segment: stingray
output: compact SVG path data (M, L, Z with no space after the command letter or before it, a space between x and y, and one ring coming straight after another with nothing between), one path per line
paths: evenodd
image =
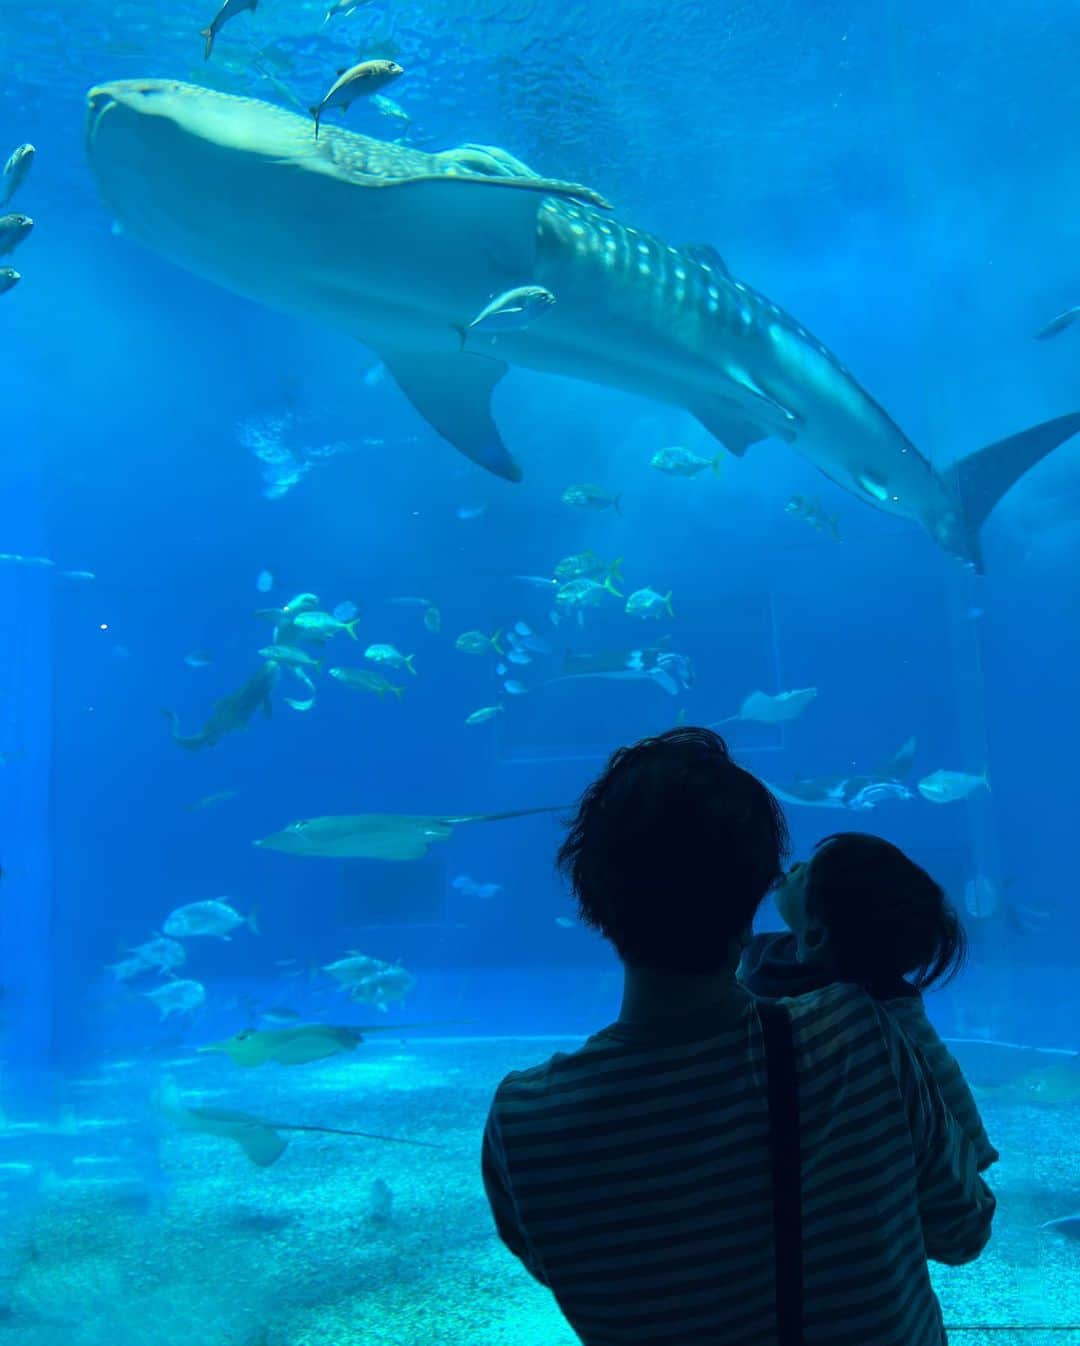
M782 692L773 696L760 691L754 691L745 698L737 714L727 717L710 727L717 727L731 722L750 721L765 724L777 724L793 720L800 716L818 694L815 687Z
M282 1137L281 1132L308 1132L365 1138L426 1148L442 1149L437 1144L357 1130L315 1125L269 1121L243 1112L226 1109L173 1107L168 1109L169 1116L182 1130L234 1140L255 1165L267 1168L278 1159L287 1147L288 1141Z
M1080 1214L1058 1218L1044 1223L1040 1228L1052 1230L1073 1241L1080 1241Z
M483 815L399 815L389 814L333 815L293 822L281 830L252 843L259 847L301 856L337 858L370 858L388 860L411 860L423 857L432 843L446 841L452 836L454 827L468 823L490 822L565 811L566 806L547 806Z
M409 1023L405 1024L353 1025L304 1024L269 1030L244 1029L227 1039L198 1048L203 1052L220 1052L229 1056L237 1065L250 1068L269 1062L285 1065L304 1064L354 1050L367 1034L375 1032L403 1032L407 1030L437 1026L431 1023Z

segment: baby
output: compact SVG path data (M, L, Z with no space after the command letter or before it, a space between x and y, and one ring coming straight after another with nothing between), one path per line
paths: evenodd
M818 842L811 861L794 865L774 892L775 904L790 932L752 935L738 970L741 982L753 995L770 998L800 995L836 982L856 983L884 1005L912 1043L920 1049L948 1106L975 1146L981 1172L1000 1157L987 1136L974 1099L959 1066L926 1017L921 992L951 979L963 964L967 945L962 926L939 885L896 846L880 838L860 833L840 833Z

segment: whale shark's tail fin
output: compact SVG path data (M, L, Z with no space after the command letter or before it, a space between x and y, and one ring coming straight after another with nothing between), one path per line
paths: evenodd
M958 461L951 469L967 532L969 554L981 571L979 533L984 523L998 503L1023 475L1054 449L1080 431L1080 413L1072 413L1039 424L1017 434L989 445Z

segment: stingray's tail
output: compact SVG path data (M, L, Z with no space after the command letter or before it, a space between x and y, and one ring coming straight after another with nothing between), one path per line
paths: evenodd
M309 1124L274 1122L264 1124L278 1131L297 1131L368 1138L387 1142L404 1144L419 1147L442 1149L441 1145L434 1143L357 1130Z
M959 540L962 553L981 572L983 568L979 535L983 524L1004 495L1034 466L1057 447L1080 431L1080 413L1071 413L1037 425L1010 437L991 444L958 461L951 470L967 536Z

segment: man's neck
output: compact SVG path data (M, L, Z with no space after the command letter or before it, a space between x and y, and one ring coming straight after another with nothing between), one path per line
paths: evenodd
M623 996L618 1019L619 1023L645 1023L708 1012L730 1001L737 988L736 975L737 960L714 974L674 974L624 966Z

